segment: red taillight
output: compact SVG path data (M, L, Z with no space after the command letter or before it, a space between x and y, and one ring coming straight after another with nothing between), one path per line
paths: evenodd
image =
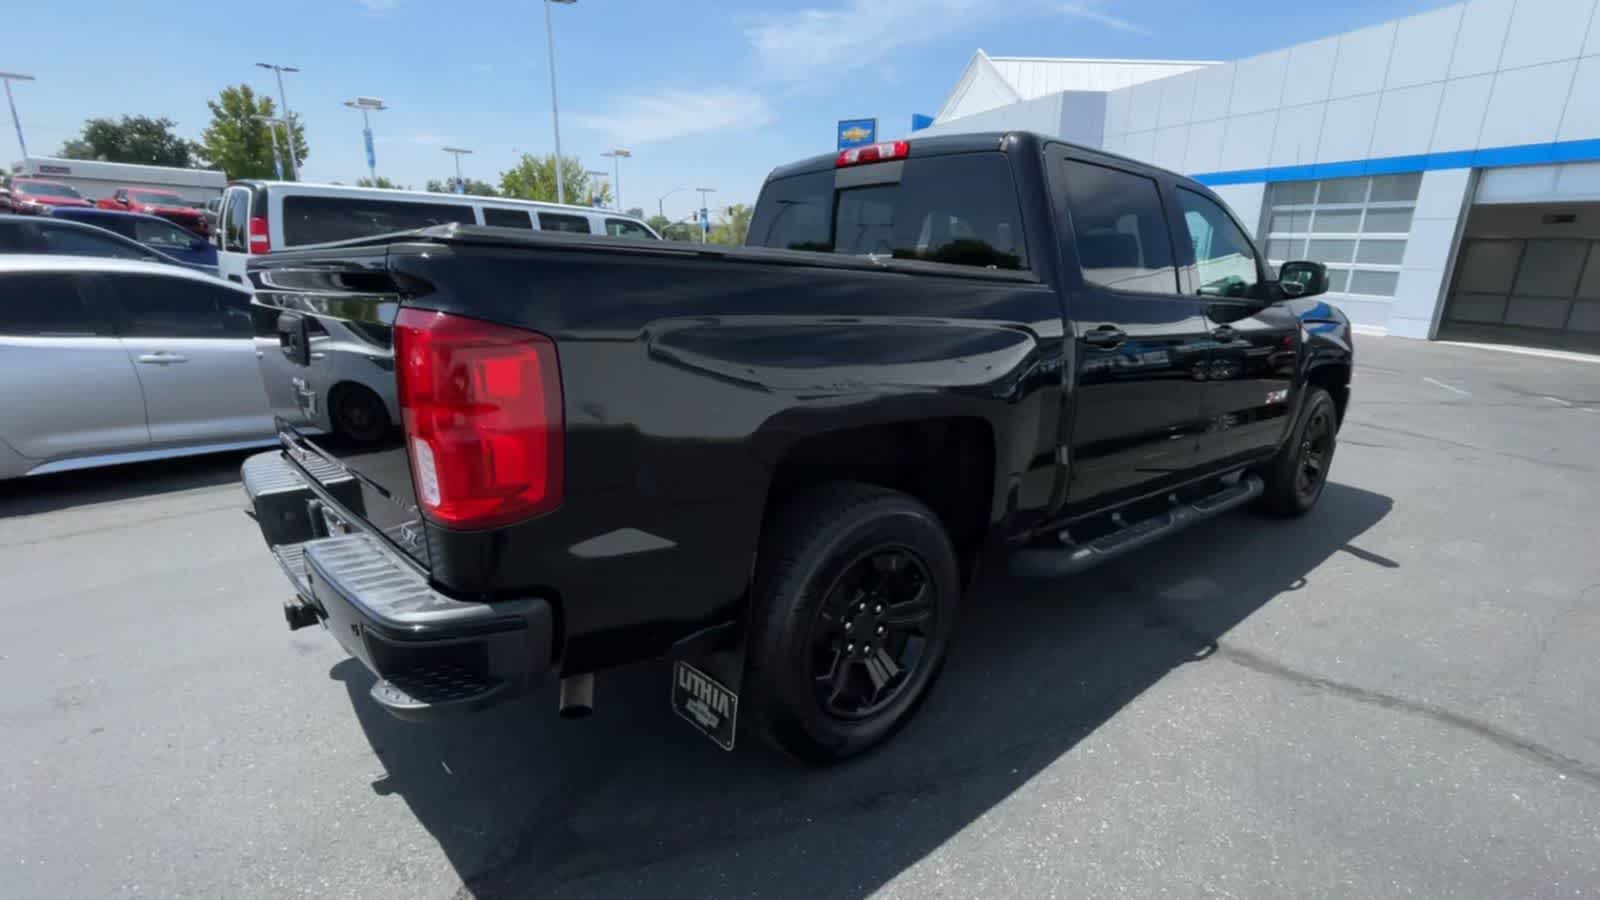
M836 161L836 167L841 168L865 163L903 159L909 155L909 141L900 140L848 149L840 152Z
M268 226L266 219L262 217L253 217L248 220L249 253L269 253L271 248Z
M439 525L460 529L490 528L530 518L557 508L563 500L564 454L564 422L559 364L554 343L542 334L434 311L408 308L400 310L394 330L399 401L419 503L424 514Z

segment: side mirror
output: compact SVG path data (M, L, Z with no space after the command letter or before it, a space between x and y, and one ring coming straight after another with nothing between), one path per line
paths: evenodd
M1320 262L1308 261L1290 261L1283 264L1279 271L1279 285L1285 297L1292 298L1308 298L1326 293L1329 286L1329 278L1326 266Z

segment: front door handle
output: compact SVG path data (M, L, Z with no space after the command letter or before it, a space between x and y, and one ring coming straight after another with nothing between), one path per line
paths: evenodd
M1092 346L1109 348L1114 347L1123 342L1127 337L1126 332L1114 325L1104 324L1084 334L1084 341Z
M229 280L236 283L243 284L243 277L236 274L229 274L225 277Z
M137 360L142 364L161 365L167 365L188 362L187 357L166 351L157 351L152 353L140 355Z
M1213 338L1218 341L1231 342L1237 338L1238 332L1232 327L1227 325L1223 325L1214 330L1212 333Z

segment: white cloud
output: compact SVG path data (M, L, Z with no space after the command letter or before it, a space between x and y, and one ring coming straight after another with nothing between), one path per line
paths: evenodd
M744 30L763 76L780 81L796 82L814 78L819 72L855 70L877 62L897 49L970 30L978 20L1000 16L1016 10L1019 4L996 3L985 0L852 0L836 10L808 9L757 19Z
M576 127L602 132L618 144L644 144L696 134L720 132L734 133L771 122L775 116L766 99L755 92L734 88L714 88L705 90L683 89L667 89L655 93L621 97L608 111L577 113L569 118Z
M1083 2L1068 2L1060 4L1057 8L1063 15L1100 25L1113 30L1144 36L1154 36L1154 31L1136 22L1105 12L1102 8L1103 4L1094 0L1083 0Z

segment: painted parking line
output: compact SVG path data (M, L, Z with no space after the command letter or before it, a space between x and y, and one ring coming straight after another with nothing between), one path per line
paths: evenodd
M1471 396L1470 392L1453 386L1433 378L1429 377L1423 377L1422 380L1433 385L1462 396Z

